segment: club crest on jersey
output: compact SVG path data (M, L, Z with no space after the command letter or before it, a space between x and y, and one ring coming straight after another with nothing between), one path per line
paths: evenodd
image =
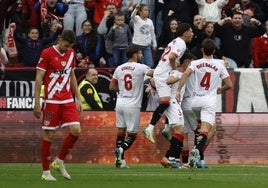
M67 62L66 64L66 61L62 61L61 64L62 66L66 66Z
M46 120L44 120L43 123L46 127L47 126L50 124L50 121Z

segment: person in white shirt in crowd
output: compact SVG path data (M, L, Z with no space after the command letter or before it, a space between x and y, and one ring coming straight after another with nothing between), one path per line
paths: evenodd
M222 17L222 8L227 4L229 0L195 0L198 6L199 14L204 17L207 22L212 22L214 23L219 21Z
M155 51L157 50L157 43L155 33L154 25L151 19L149 18L148 18L150 10L149 9L147 5L143 4L137 4L134 10L131 15L131 21L133 21L133 24L134 30L132 43L139 46L141 48L143 55L142 63L147 65L152 68L154 67L154 63L152 55L152 50Z

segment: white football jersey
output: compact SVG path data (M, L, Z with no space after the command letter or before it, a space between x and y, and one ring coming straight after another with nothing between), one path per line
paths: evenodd
M113 75L113 79L118 81L119 92L117 97L116 106L129 107L141 107L141 104L143 95L144 77L148 72L151 68L144 64L137 63L133 62L127 62L117 67Z
M229 74L227 70L222 63L222 60L212 59L205 59L203 58L198 60L192 61L190 66L188 67L193 70L195 77L195 90L193 94L193 96L200 96L198 97L207 96L215 97L217 94L217 89L219 85L219 79L224 79L229 76Z
M185 41L178 37L172 41L167 45L165 49L157 66L154 71L154 78L160 77L164 77L167 78L172 68L170 64L169 58L170 54L174 53L177 58L176 59L176 63L179 64L180 59L184 53L186 49L186 46Z
M176 97L176 95L179 83L180 80L176 82L171 85L171 99L175 99ZM170 74L170 76L172 76L176 78L181 79L181 78L183 74L183 73L177 70L172 70ZM181 90L181 100L183 97L185 89L185 84Z

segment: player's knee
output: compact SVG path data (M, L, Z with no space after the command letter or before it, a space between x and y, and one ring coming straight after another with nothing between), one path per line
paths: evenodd
M70 126L70 130L71 134L75 136L79 136L81 132L81 128L80 125L72 125L74 126Z

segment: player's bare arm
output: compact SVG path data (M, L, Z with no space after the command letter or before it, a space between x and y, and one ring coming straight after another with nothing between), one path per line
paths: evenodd
M148 76L153 77L154 70L152 69L150 70L145 74Z
M43 79L45 72L41 70L38 70L38 68L36 72L35 87L35 91L34 95L35 99L35 104L34 106L33 113L36 118L40 118L41 114L40 96L40 93Z
M187 80L187 79L190 75L192 73L192 69L188 68L187 68L183 74L180 80L176 95L176 100L179 102L181 99L181 90L182 88L185 84Z
M71 80L70 78L70 83L71 89L74 95L76 100L74 101L76 101L77 109L80 112L84 111L83 110L81 101L79 92L78 91L77 80L75 75L74 70L72 70L70 76Z
M217 90L217 94L221 94L230 89L233 87L232 81L231 81L230 77L228 77L224 79L223 78L224 84L223 86L218 88Z
M176 58L177 58L175 54L173 53L172 52L169 56L169 58L170 64L173 70L177 69L176 68Z
M109 90L117 92L119 91L119 89L117 81L118 80L112 79L110 82L109 86Z
M173 76L169 76L167 80L166 81L167 84L170 85L180 80L178 79L180 78L177 78Z

